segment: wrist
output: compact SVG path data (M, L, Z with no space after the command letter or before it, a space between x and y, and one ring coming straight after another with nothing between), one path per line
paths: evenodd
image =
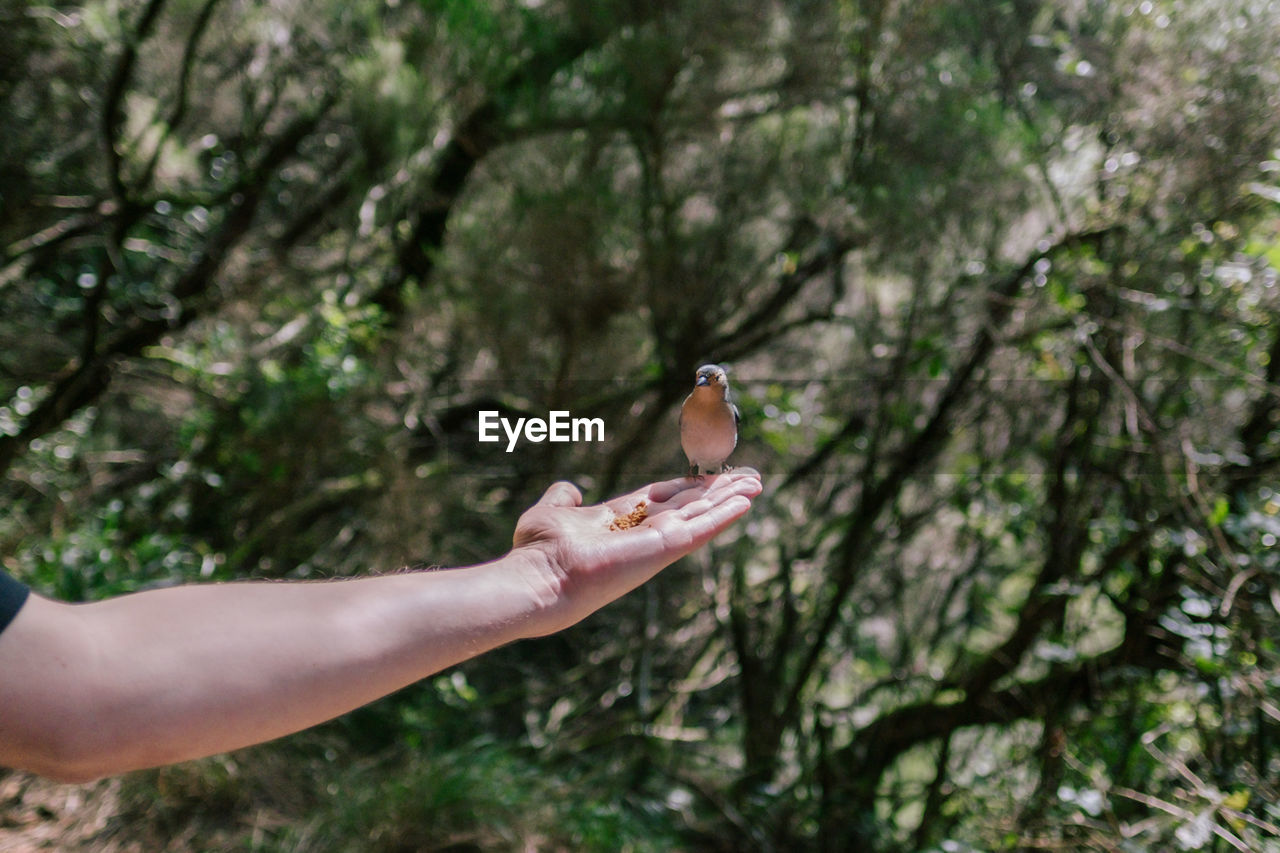
M477 568L492 573L498 586L506 596L514 596L520 602L515 606L521 614L513 623L519 634L516 640L548 635L568 626L572 621L563 621L566 579L562 573L540 548L526 546L513 549L501 558Z

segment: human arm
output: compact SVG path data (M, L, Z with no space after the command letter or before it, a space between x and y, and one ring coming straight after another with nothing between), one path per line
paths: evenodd
M758 474L742 470L702 481L676 480L654 484L605 504L582 508L580 494L569 484L556 484L519 519L511 551L498 560L465 569L402 573L334 582L252 582L194 585L154 590L89 604L69 605L32 595L0 638L0 763L67 780L81 780L218 753L278 737L330 719L456 663L517 639L551 633L573 624L656 574L660 569L702 545L745 513L760 488ZM649 517L631 529L610 529L610 520L634 509L645 500Z

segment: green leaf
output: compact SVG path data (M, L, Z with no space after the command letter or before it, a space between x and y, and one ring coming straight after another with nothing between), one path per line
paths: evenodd
M1208 524L1212 527L1219 527L1227 517L1230 509L1229 503L1225 497L1219 496L1207 520Z

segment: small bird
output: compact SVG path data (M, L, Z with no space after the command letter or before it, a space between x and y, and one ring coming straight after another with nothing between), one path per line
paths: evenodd
M694 389L682 405L680 416L680 431L682 448L689 461L689 477L698 477L703 473L716 474L728 469L725 462L736 446L739 411L731 401L726 371L718 365L708 364L697 368Z

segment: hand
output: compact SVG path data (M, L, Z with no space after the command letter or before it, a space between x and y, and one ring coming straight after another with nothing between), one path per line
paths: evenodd
M520 516L513 539L514 548L509 555L523 570L541 603L539 618L530 626L530 635L550 634L574 623L641 584L671 563L705 544L745 514L762 488L759 473L749 468L738 468L726 473L698 479L682 478L655 483L604 503L583 507L581 491L568 482L553 483L538 502Z

